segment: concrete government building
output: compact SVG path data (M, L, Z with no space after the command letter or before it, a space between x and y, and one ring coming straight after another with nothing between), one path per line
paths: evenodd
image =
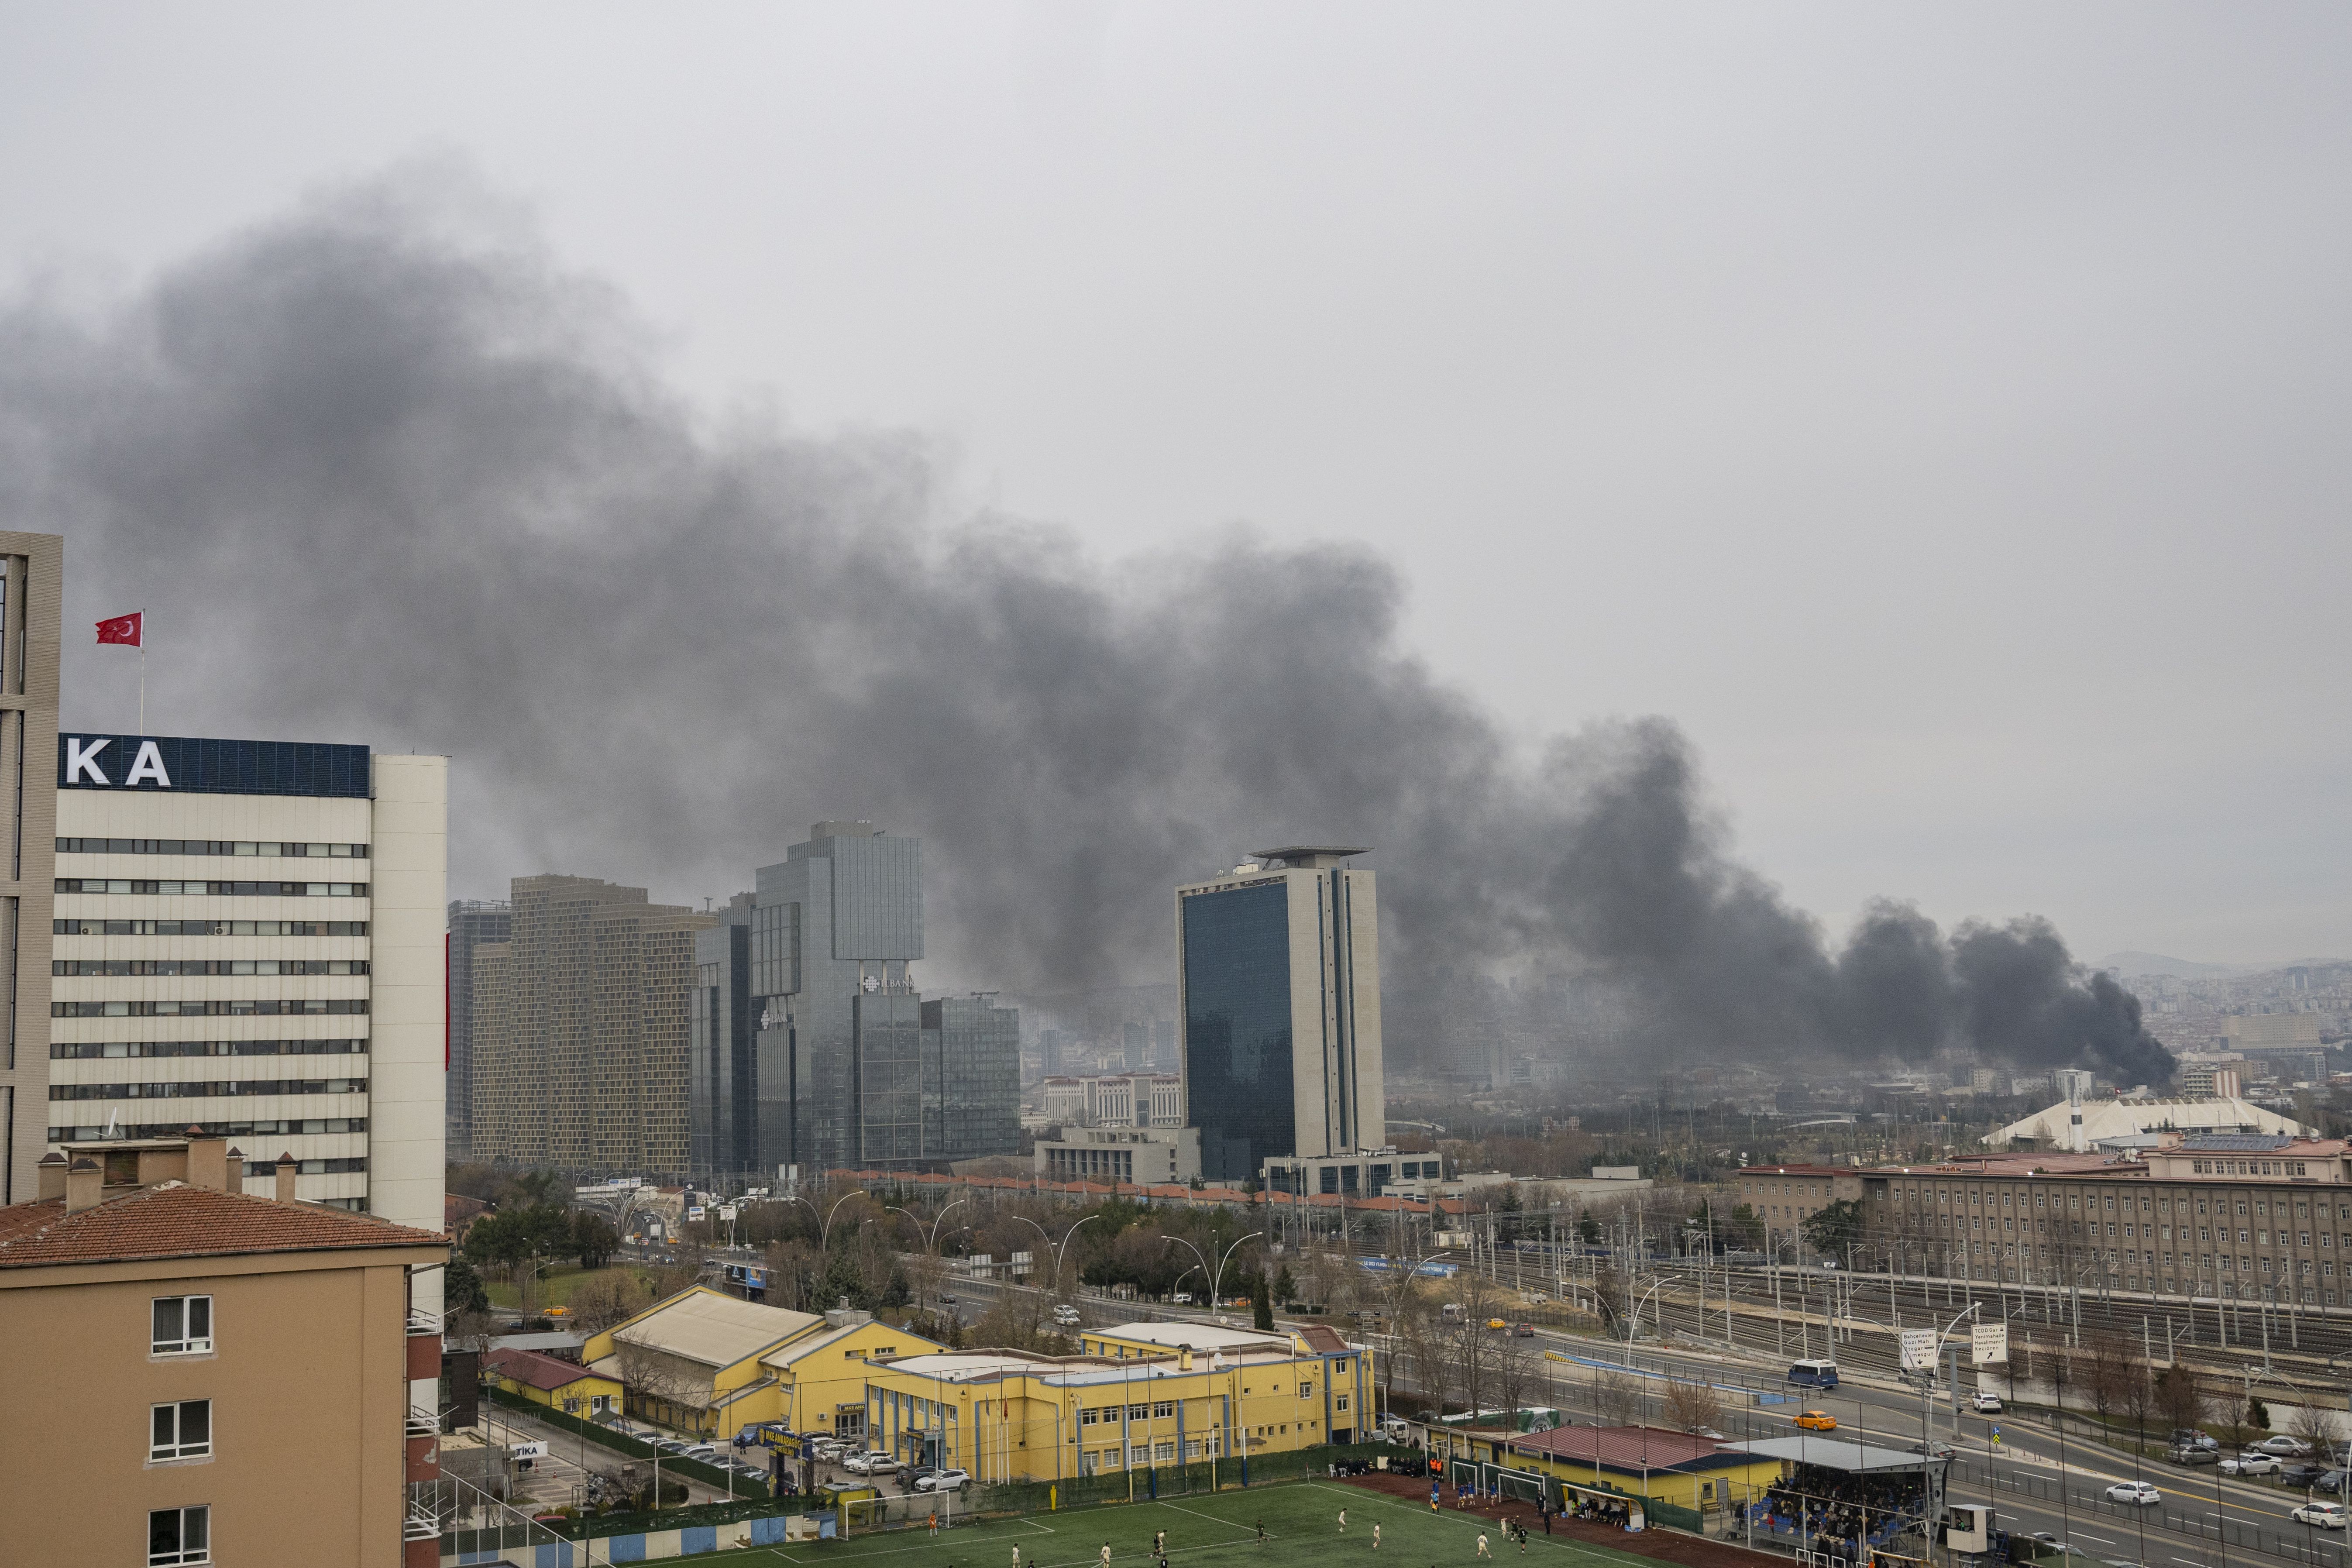
M194 1126L238 1145L247 1163L231 1183L273 1193L278 1155L295 1157L299 1196L438 1232L444 1173L445 915L447 759L371 753L367 746L75 732L58 738L47 1030L47 1144L179 1136Z
M1386 1145L1375 874L1347 864L1368 847L1302 846L1256 851L1258 861L1178 888L1179 1002L1187 1123L1201 1130L1201 1174L1214 1183L1261 1179L1269 1162L1318 1159Z

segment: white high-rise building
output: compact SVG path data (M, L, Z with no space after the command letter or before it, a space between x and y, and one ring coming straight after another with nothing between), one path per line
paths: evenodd
M281 1152L299 1161L298 1195L435 1231L442 1228L445 1144L446 758L370 753L365 746L61 732L58 745L47 1141L179 1134L193 1125L227 1137L244 1157L248 1188L268 1194Z

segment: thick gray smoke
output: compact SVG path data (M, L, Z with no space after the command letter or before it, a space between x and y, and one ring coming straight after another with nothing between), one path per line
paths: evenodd
M1812 922L1730 859L1702 810L1686 743L1664 721L1608 724L1558 742L1531 767L1496 719L1397 646L1398 579L1364 550L1226 543L1115 567L1090 562L1056 534L992 518L940 521L931 456L909 438L803 440L762 428L713 433L656 380L625 310L522 239L455 220L456 205L389 181L316 204L173 270L147 293L98 317L20 300L0 318L0 510L10 527L68 535L68 721L128 729L120 653L108 678L73 627L144 605L155 639L151 731L359 741L456 757L454 891L495 896L508 875L553 869L649 882L658 896L729 892L819 817L865 816L927 838L935 953L1007 986L1078 987L1167 974L1173 882L1279 841L1378 845L1396 1050L1409 1058L1437 1044L1414 997L1436 965L1574 973L1635 1000L1643 1047L1917 1057L1950 1043L2032 1064L2089 1063L2133 1082L2170 1076L2131 998L2078 973L2047 927L1967 928L1949 940L1912 912L1881 909L1833 955Z

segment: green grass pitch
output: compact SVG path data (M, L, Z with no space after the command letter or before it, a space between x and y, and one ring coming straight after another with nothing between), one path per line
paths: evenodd
M1019 1568L1100 1568L1100 1549L1108 1541L1114 1568L1150 1568L1153 1535L1165 1530L1171 1568L1463 1568L1477 1563L1476 1538L1484 1531L1494 1563L1522 1561L1519 1549L1493 1521L1450 1508L1432 1514L1424 1498L1411 1501L1339 1483L1305 1481L1128 1505L1094 1506L945 1529L934 1539L923 1527L786 1545L728 1549L677 1561L725 1559L741 1564L777 1563L798 1568L1013 1568L1013 1548L1020 1548ZM1559 1568L1660 1568L1653 1560L1598 1548L1532 1529L1523 1561ZM1261 1521L1269 1539L1261 1546L1255 1537ZM1344 1535L1337 1520L1342 1508L1348 1515ZM1371 1540L1376 1523L1381 1531L1377 1552Z

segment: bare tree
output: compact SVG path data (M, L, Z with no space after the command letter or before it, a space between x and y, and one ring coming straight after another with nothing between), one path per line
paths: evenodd
M2129 1342L2113 1330L2103 1330L2089 1335L2076 1370L2077 1382L2102 1420L2108 1418L2124 1404L2132 1382L2145 1379L2146 1370L2133 1353Z
M1631 1374L1610 1369L1600 1373L1595 1385L1596 1410L1601 1425L1608 1426L1623 1426L1633 1424L1640 1406L1641 1394L1639 1380Z
M2324 1450L2333 1447L2339 1439L2333 1414L2308 1403L2294 1406L2290 1413L2286 1429L2289 1434L2312 1445L2315 1449Z
M1526 1405L1528 1392L1534 1376L1529 1342L1507 1334L1493 1350L1491 1360L1493 1384L1498 1403L1503 1409L1515 1415Z
M1674 1381L1667 1385L1664 1400L1665 1416L1670 1424L1685 1432L1718 1426L1723 1415L1720 1400L1713 1388L1702 1383Z
M2200 1429L2211 1415L2211 1402L2198 1384L2193 1370L2186 1363L2177 1362L2154 1382L2154 1403L2157 1413L2174 1431Z
M569 1301L571 1319L576 1332L592 1336L619 1325L654 1304L654 1295L646 1282L626 1268L604 1272L586 1281L574 1291Z

